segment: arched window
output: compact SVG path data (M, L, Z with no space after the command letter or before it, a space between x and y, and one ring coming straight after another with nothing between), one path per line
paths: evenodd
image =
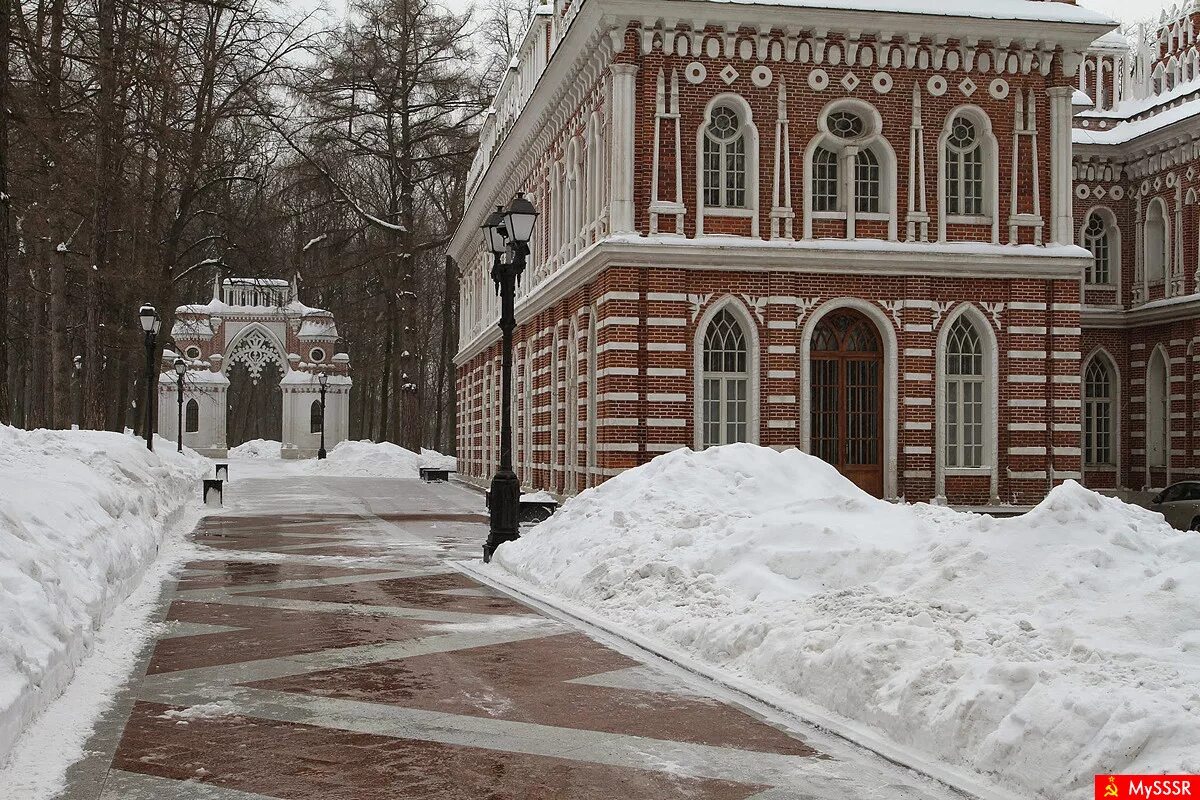
M560 420L560 393L561 389L560 376L561 363L560 358L561 339L557 325L556 327L551 354L549 419L548 424L550 435L550 444L547 467L548 471L548 486L552 492L558 492L559 462L559 456L561 440L560 431L562 424Z
M533 380L533 348L531 342L526 344L525 351L524 372L525 390L522 396L523 410L523 422L524 482L528 485L532 484L534 464L533 413L532 414L534 393Z
M1086 283L1093 285L1106 285L1114 283L1114 244L1111 240L1109 226L1100 213L1094 212L1089 215L1084 228L1083 244L1093 255L1093 263L1087 270Z
M856 154L855 169L855 195L856 211L860 213L880 213L880 204L882 173L879 161L873 150L866 148L861 150Z
M812 195L813 211L822 212L835 212L839 210L839 192L838 160L837 155L832 151L824 147L819 147L814 151L813 160Z
M587 481L589 486L594 486L596 482L597 454L597 358L596 354L597 342L596 316L593 308L588 310L587 366L587 466L588 470Z
M185 433L197 433L199 429L199 409L198 402L194 399L189 399L186 404L185 409Z
M749 359L746 335L741 325L727 307L719 311L709 323L704 336L702 370L702 447L748 441L749 384Z
M1084 436L1084 464L1088 466L1110 465L1114 463L1113 452L1113 433L1114 389L1112 372L1106 359L1097 355L1088 363L1084 376L1084 401L1083 414Z
M564 494L573 495L578 491L579 442L579 375L578 334L577 325L572 322L567 343L565 366L565 417Z
M1165 280L1167 257L1167 226L1164 205L1161 200L1156 199L1149 204L1144 227L1144 260L1146 280L1149 285L1161 284Z
M1169 445L1169 415L1170 401L1169 376L1170 372L1165 350L1159 346L1152 354L1147 367L1146 382L1146 448L1147 464L1151 467L1164 467L1168 465Z
M709 121L705 128L703 144L703 186L704 204L709 207L746 208L746 184L747 180L746 139L740 114L729 105L719 105L712 110Z
M310 432L314 434L320 433L323 428L323 412L322 405L320 400L314 400L310 406Z
M946 468L984 466L985 438L985 379L983 346L979 334L969 320L961 315L953 324L947 337L945 352L944 443Z
M985 187L983 145L975 122L966 115L955 116L951 123L945 145L945 214L953 216L982 216L985 212L984 197Z

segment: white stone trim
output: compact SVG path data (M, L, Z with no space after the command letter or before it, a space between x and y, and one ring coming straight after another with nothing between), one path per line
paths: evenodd
M936 351L936 396L939 400L935 407L935 500L945 503L945 478L948 473L945 463L944 423L945 373L944 369L946 340L954 322L961 316L967 316L979 335L984 349L984 373L987 417L984 423L985 438L984 459L986 467L977 469L974 474L989 474L991 482L989 502L998 503L999 451L998 437L999 403L999 352L995 332L990 322L983 312L971 303L961 303L946 316L938 332Z

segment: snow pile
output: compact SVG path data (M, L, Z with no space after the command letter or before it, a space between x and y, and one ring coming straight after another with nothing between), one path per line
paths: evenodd
M281 459L281 443L277 441L261 439L247 441L228 450L228 457L233 458L260 459Z
M166 528L182 521L184 507L199 498L198 479L210 472L212 463L189 450L179 455L170 441L156 440L157 453L148 452L142 439L115 433L91 431L26 431L0 425L0 765L25 726L65 689L81 660L91 649L95 631L138 583L146 566L154 560Z
M457 466L454 457L423 449L419 454L390 442L362 441L342 441L329 452L324 460L310 462L311 471L318 474L347 477L371 477L413 479L419 478L419 467L433 467L453 470Z
M812 702L918 756L976 770L1009 790L1054 799L1091 797L1093 773L1200 773L1200 535L1173 531L1155 514L1066 482L1025 516L1003 520L926 505L895 505L871 498L822 461L800 452L736 445L699 452L676 450L576 497L522 539L499 548L494 563L574 607L602 616L758 685Z

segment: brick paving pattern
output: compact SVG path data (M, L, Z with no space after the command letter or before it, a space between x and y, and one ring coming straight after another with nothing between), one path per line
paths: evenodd
M955 797L949 791L814 731L789 731L707 694L703 685L631 658L454 571L448 561L476 557L487 531L477 495L457 486L360 479L333 481L290 477L286 488L266 478L232 483L234 509L204 521L194 536L202 556L187 564L164 604L165 632L93 740L94 756L74 769L65 800L301 800L375 800L411 798L458 800L621 800L851 800Z

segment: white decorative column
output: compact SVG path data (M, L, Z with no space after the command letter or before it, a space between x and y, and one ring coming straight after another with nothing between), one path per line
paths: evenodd
M612 138L610 152L610 170L611 190L610 199L611 221L611 233L634 233L634 182L633 178L634 156L634 137L637 64L614 64L609 67L612 74Z
M1073 87L1061 86L1047 89L1050 106L1051 136L1051 217L1052 221L1050 243L1064 245L1073 243L1073 211L1071 170L1072 102Z

